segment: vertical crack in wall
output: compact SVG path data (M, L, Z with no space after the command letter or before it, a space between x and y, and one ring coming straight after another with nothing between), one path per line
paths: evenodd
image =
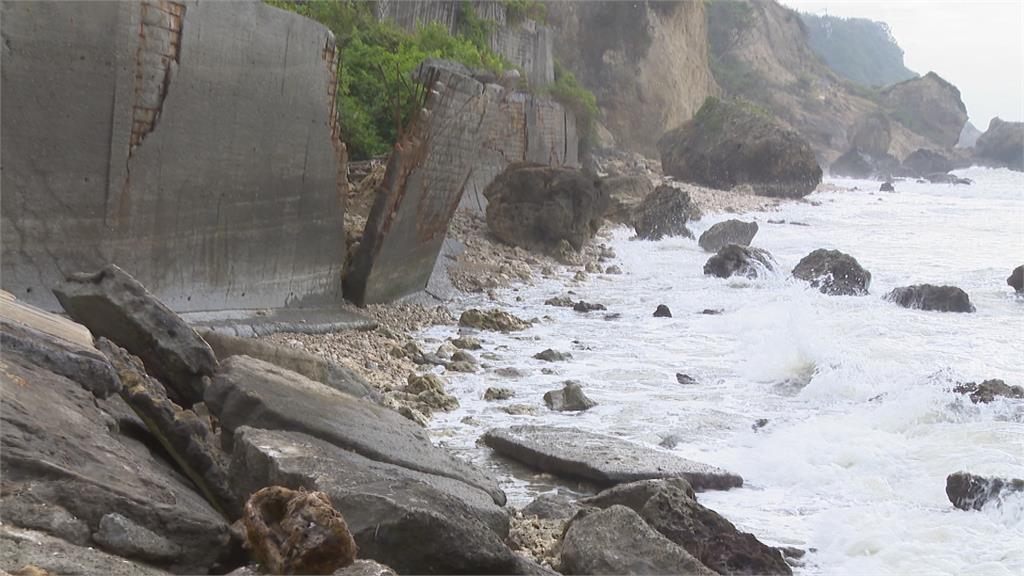
M337 158L336 189L338 196L343 217L348 189L347 166L347 149L341 138L340 125L338 120L337 99L336 94L338 82L337 78L339 59L333 34L327 33L322 56L326 64L328 72L328 84L327 88L328 104L328 124L331 136L331 142Z
M141 4L141 17L138 49L136 53L136 68L132 106L132 125L129 152L129 158L145 138L157 126L170 81L173 67L177 65L180 57L182 24L185 8L184 4L163 0L143 0Z

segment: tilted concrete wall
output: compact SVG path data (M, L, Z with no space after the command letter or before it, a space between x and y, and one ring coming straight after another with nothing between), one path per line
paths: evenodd
M257 2L139 0L122 2L3 2L2 7L3 64L2 69L2 286L22 299L49 309L59 309L49 290L68 272L94 269L113 261L134 275L173 309L184 311L278 307L333 302L341 298L340 270L344 259L343 213L344 153L334 118L335 57L333 36L320 24Z
M345 280L346 297L360 304L382 303L425 289L444 241L450 219L460 203L483 210L483 189L511 163L527 160L554 165L579 166L578 143L573 114L549 99L521 93L507 93L498 85L482 83L451 70L430 68L419 75L431 86L426 105L427 112L416 121L408 136L396 145L364 231L362 241Z

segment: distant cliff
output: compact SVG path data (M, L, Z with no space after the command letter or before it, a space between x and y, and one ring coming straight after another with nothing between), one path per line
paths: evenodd
M823 16L800 13L807 35L808 46L834 71L842 77L864 86L883 87L910 79L918 75L904 66L903 52L894 39L887 24L866 19Z

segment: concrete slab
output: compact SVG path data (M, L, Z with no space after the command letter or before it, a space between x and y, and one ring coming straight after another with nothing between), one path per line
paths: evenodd
M354 330L372 330L377 328L378 323L368 316L338 307L328 308L289 308L232 310L185 313L181 314L182 318L196 329L204 329L245 338L267 335L280 332L291 332L311 334L318 334Z

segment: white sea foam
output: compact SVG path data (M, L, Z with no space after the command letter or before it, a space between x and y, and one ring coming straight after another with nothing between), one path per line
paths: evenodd
M1024 407L1007 401L977 406L948 390L956 381L998 378L1024 386L1024 305L1004 282L1012 268L1024 262L1024 174L975 168L957 172L976 181L972 187L898 182L896 194L877 192L877 182L836 181L863 191L820 193L808 197L821 205L790 203L777 212L750 215L761 225L753 244L772 252L783 273L755 281L705 278L701 268L708 257L693 240L631 241L625 228L615 233L613 245L625 275L596 277L576 290L578 298L605 304L622 318L606 322L601 312L582 313L542 305L544 299L566 292L562 282L547 279L536 286L499 293L501 307L524 317L551 316L524 334L486 335L487 348L503 358L490 364L528 369L530 375L514 382L492 374L450 375L451 388L463 405L459 411L437 416L432 425L438 439L503 475L515 474L506 484L512 503L522 505L554 480L525 474L493 460L475 442L483 429L459 422L469 415L489 426L526 422L577 426L655 445L667 434L680 438L674 453L727 468L745 476L744 489L700 494L700 500L767 542L815 549L800 572L808 574L1024 574L1024 498L1013 498L975 513L953 509L944 492L946 475L959 470L985 475L1024 477ZM826 297L787 276L799 259L815 248L835 248L855 256L873 275L870 296ZM881 298L894 287L925 282L958 285L969 293L977 314L950 314L905 310ZM544 411L541 395L567 379L578 379L599 406L579 415ZM496 384L516 389L518 401L541 406L538 417L509 416L481 398L485 389ZM530 357L548 347L574 353L572 362L547 364ZM694 224L695 235L729 215L716 215ZM675 316L669 319L651 317L657 304L667 304ZM699 385L678 385L675 372L690 374ZM494 304L469 296L459 306ZM704 308L723 308L723 315L700 315ZM754 432L751 424L764 417L769 424ZM428 335L449 336L451 329L435 328ZM809 224L767 224L769 218ZM542 367L554 367L559 374L541 374Z

